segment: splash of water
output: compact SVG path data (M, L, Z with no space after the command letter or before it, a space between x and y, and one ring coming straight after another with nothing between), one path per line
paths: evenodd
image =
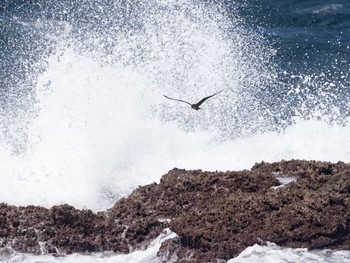
M304 126L313 134L323 130L332 135L340 133L334 143L339 146L347 131L347 127L331 128L316 123L298 124L296 130L287 128L284 134L278 133L280 112L272 110L264 100L257 97L258 87L266 87L275 81L276 74L273 62L274 50L267 45L263 37L249 28L240 17L228 16L224 6L209 2L204 4L196 1L117 1L112 4L97 1L90 4L74 2L73 11L68 12L64 5L51 3L58 18L66 17L65 23L54 24L60 37L50 31L49 38L54 40L49 46L51 52L37 63L38 70L34 72L30 99L21 102L25 107L17 105L8 108L17 114L15 120L4 119L0 152L1 172L0 200L18 205L37 204L48 206L60 203L69 203L79 208L86 207L98 210L108 207L118 198L128 193L138 185L158 181L161 175L174 167L230 170L248 168L256 161L273 161L285 158L349 159L349 152L342 148L337 156L332 152L333 144L324 143L324 137L305 136L297 137ZM194 101L221 89L226 89L213 99L205 103L202 111L194 112L187 105L165 100L162 94ZM305 141L310 143L310 148L304 149ZM321 154L314 147L319 144L321 148Z

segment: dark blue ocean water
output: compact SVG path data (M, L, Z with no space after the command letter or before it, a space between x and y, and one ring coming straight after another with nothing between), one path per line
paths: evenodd
M237 38L236 27L245 28L242 37L250 38L249 34L258 35L263 43L261 52L268 52L264 48L274 50L274 54L260 64L268 71L273 71L273 78L262 75L258 86L247 78L241 82L239 95L243 98L249 94L264 110L263 116L270 111L274 124L274 128L289 125L296 116L306 119L315 118L324 118L331 123L346 124L350 113L350 71L350 2L343 0L310 0L306 1L292 0L256 0L246 1L239 0L235 1L192 1L195 5L208 6L212 10L216 8L232 23L224 30L232 40ZM45 59L62 47L62 38L81 39L81 50L88 52L97 48L109 55L112 51L114 45L113 34L123 32L129 37L143 30L144 23L142 14L167 9L166 5L157 9L153 7L157 1L117 1L99 0L85 1L3 0L0 5L0 90L2 115L15 117L24 112L29 111L36 99L35 90L37 76L47 69ZM148 50L141 42L135 53L138 60L143 61L147 59L143 54ZM86 39L96 34L101 37L101 46L91 45ZM1 120L2 130L6 130L9 120ZM256 59L248 52L244 55L247 61ZM114 13L116 5L121 13ZM260 60L265 60L262 55Z
M329 115L331 121L343 122L349 115L349 96L350 78L349 74L350 58L350 2L343 0L310 0L306 1L288 0L280 1L246 1L239 13L266 36L277 52L275 58L278 64L279 84L278 92L282 92L276 97L282 100L282 105L290 105L286 110L298 111L298 107L303 104L311 110L317 105L323 104L331 111L324 113ZM300 87L300 94L291 93L291 88ZM331 112L333 106L339 107L339 115ZM309 118L307 109L300 114L305 118ZM262 90L262 95L265 95L266 90ZM268 97L275 98L274 94ZM266 87L268 93L270 87Z

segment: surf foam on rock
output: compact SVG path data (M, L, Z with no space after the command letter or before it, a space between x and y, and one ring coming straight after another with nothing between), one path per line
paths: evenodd
M256 244L265 245L271 242L284 247L318 249L350 249L349 228L349 205L346 201L349 197L348 189L350 182L348 174L350 170L350 164L308 161L284 161L276 163L258 163L250 171L246 170L238 172L204 172L200 170L190 170L174 169L162 177L159 184L155 183L137 188L126 198L122 198L109 210L95 214L90 210L79 210L67 205L55 206L50 209L35 206L19 207L2 204L0 216L2 243L2 247L11 247L17 251L35 253L63 254L108 251L127 253L152 247L152 241L168 227L178 235L162 243L158 255L162 260L169 261L175 257L179 260L199 262L209 262L217 260L228 260L236 256L248 247ZM298 176L297 180L277 189L271 189L281 183L274 177L277 172L290 176Z

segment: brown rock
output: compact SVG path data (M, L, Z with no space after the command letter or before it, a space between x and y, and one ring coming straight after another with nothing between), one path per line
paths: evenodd
M110 209L105 212L96 214L89 210L78 210L68 205L55 206L50 209L32 206L18 207L0 204L0 247L11 247L18 251L34 253L52 253L61 254L79 252L84 253L108 250L127 253L132 250L144 248L168 226L180 236L164 242L158 254L162 262L223 262L237 255L248 246L258 243L273 242L280 246L316 249L328 248L335 249L350 249L350 164L292 160L269 164L264 162L254 165L252 169L238 172L204 172L200 170L189 171L177 169L172 170L162 177L159 184L155 183L137 188L126 198L121 199ZM282 187L275 187L281 184L275 177L292 177L297 180ZM170 223L163 219L171 219Z
M116 237L112 234L120 235L124 231L124 227L101 216L95 214L88 210L78 210L68 205L56 206L50 209L35 206L21 207L9 206L2 203L0 206L0 219L1 225L0 232L0 236L3 240L0 247L10 246L17 251L39 254L51 253L62 254L78 252L88 252L114 249L114 251L125 252L129 252L127 245L122 239L117 242L110 242Z

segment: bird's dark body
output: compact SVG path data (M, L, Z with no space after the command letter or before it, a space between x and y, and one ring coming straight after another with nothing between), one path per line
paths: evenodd
M198 103L192 104L186 101L178 99L174 99L169 97L165 95L162 95L168 99L170 99L176 101L182 102L190 105L192 109L197 110L197 112L200 108L201 110L200 105L203 103L208 99L218 94L224 90L222 90L218 92L213 94L213 95L208 96L200 100Z
M193 104L192 103L191 108L198 111L200 108L197 104Z

